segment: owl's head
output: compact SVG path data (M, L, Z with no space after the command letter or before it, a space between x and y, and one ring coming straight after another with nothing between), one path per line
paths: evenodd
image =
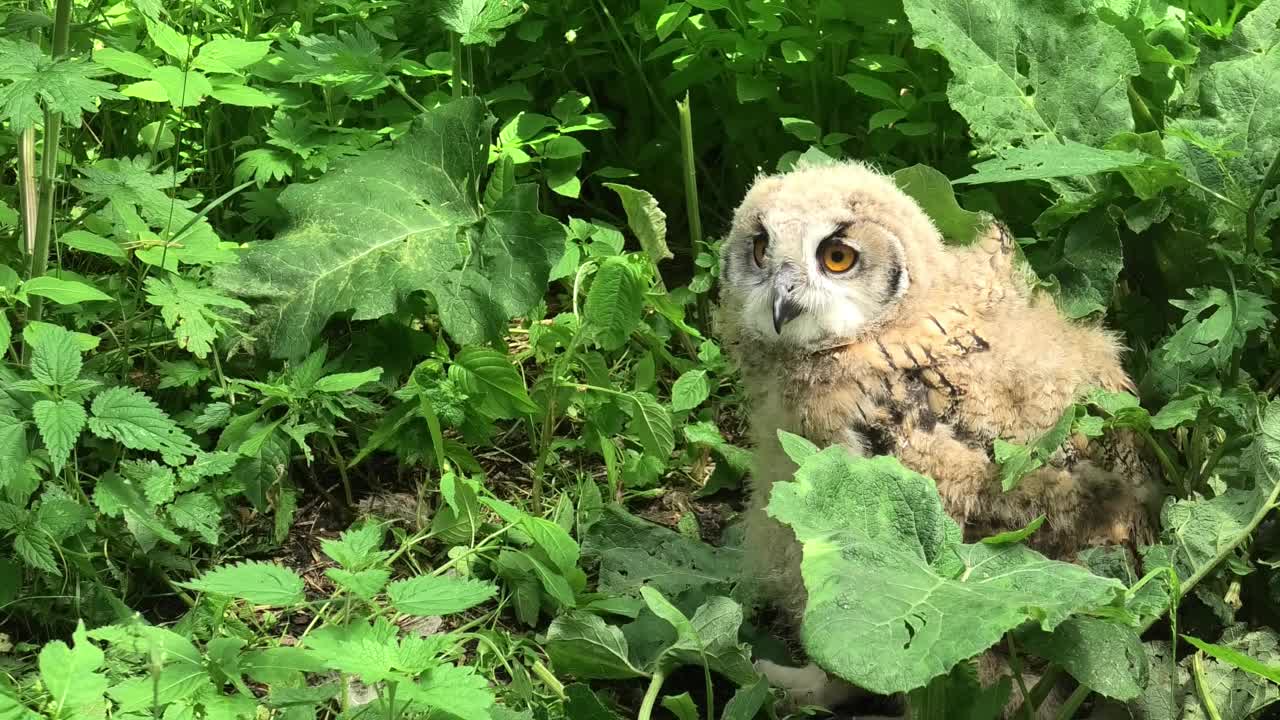
M785 174L761 177L753 184L735 215L732 230L722 249L721 310L747 340L781 344L796 350L817 350L855 341L868 331L891 320L909 296L919 296L931 285L932 273L944 256L940 234L917 204L885 176L858 162L801 168Z

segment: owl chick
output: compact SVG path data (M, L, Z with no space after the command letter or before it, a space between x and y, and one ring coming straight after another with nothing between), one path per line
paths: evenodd
M1003 227L995 223L975 245L950 248L918 205L885 176L860 163L801 168L787 174L758 178L736 212L731 233L723 247L721 298L716 328L745 381L757 454L746 527L747 565L768 596L798 617L806 597L799 573L800 549L790 530L765 514L773 482L790 479L795 469L776 440L779 429L802 435L822 447L838 443L859 454L893 454L906 466L934 479L946 510L972 539L1022 527L1043 513L1047 522L1029 539L1034 548L1064 560L1090 545L1133 542L1146 536L1155 487L1133 437L1118 433L1090 441L1072 436L1047 465L1024 477L1014 490L1003 493L992 449L996 438L1023 444L1042 436L1088 388L1129 389L1132 384L1120 365L1118 338L1103 329L1063 319L1050 299L1035 295L1014 265L1014 243Z

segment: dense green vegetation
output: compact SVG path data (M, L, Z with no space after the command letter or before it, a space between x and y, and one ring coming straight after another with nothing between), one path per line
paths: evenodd
M1280 529L1272 516L1280 489L1280 350L1273 335L1280 251L1280 0L909 0L863 3L829 0L440 0L189 0L0 0L0 674L0 718L409 718L608 720L620 716L745 719L786 711L750 662L794 653L739 579L736 515L750 461L736 380L711 331L719 239L736 202L756 173L845 157L873 161L926 207L950 242L965 243L990 215L1010 224L1039 286L1071 317L1104 321L1124 333L1139 395L1090 394L1040 443L994 447L1011 487L1069 432L1136 431L1160 462L1167 488L1159 536L1134 568L1117 548L1090 550L1078 566L1048 561L1019 543L1026 531L963 545L929 481L887 458L857 459L783 438L802 469L771 506L807 545L806 580L846 594L816 597L805 620L840 630L806 638L806 652L837 673L881 693L908 693L916 716L992 718L1021 678L979 689L969 659L997 644L1038 674L1081 683L1059 717L1109 708L1117 717L1245 719L1280 700ZM867 587L915 599L906 612ZM841 520L856 512L883 522L855 527Z

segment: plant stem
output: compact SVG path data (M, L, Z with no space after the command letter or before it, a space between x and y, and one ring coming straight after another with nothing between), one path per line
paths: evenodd
M1069 720L1074 717L1075 713L1091 692L1087 686L1079 685L1076 689L1068 698L1061 707L1056 717L1056 720Z
M665 680L665 673L661 670L656 670L652 676L651 680L643 700L637 716L637 720L650 720L655 703Z
M1022 713L1027 720L1034 720L1031 697L1023 677L1023 669L1012 634L1006 634L1006 642L1009 653L1009 660L1012 671L1023 700L1021 704Z
M1280 173L1280 151L1278 151L1262 181L1257 188L1252 201L1246 212L1246 252L1254 252L1255 244L1257 229L1257 213L1264 195L1276 182ZM1273 250L1280 250L1280 239L1273 246Z
M533 673L546 684L556 696L562 700L566 698L565 690L563 685L549 670L540 660L536 660L532 667Z
M323 433L326 439L333 458L334 464L337 466L344 489L345 499L347 508L351 509L355 507L353 492L346 467L346 461L338 448L333 436L327 433Z
M687 91L684 100L677 104L682 141L683 173L686 207L688 217L691 258L696 258L702 248L703 237L698 195L697 175L692 134L691 107ZM700 324L705 328L707 309L706 295L700 294L698 298L698 312Z
M39 185L39 198L34 243L31 249L28 278L43 276L47 267L53 231L54 189L60 145L61 125L61 116L46 106L44 113L45 132L41 161L41 171ZM66 54L68 43L73 0L57 0L54 19L51 52L51 57L56 59ZM32 299L26 322L39 321L42 315L43 299L37 295ZM24 359L29 356L29 351L24 346Z
M1197 651L1192 657L1192 670L1202 707L1210 720L1223 720L1213 700L1208 688L1202 660L1203 653Z

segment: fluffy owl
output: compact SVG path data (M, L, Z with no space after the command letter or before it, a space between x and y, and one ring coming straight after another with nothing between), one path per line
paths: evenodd
M1042 513L1047 519L1029 543L1050 556L1070 560L1078 550L1095 544L1131 543L1146 536L1157 491L1133 437L1118 433L1090 441L1072 436L1045 466L1023 478L1014 491L1002 492L992 448L996 438L1026 444L1050 429L1089 388L1129 389L1132 384L1121 367L1119 339L1102 328L1065 320L1049 298L1034 293L1014 265L1015 247L1005 228L994 223L973 246L946 246L927 215L887 177L858 162L806 168L757 180L738 209L723 252L717 331L744 378L757 457L746 524L746 547L750 572L774 602L798 616L806 597L799 573L800 548L791 531L765 514L772 484L795 472L776 439L779 428L803 436L821 446L840 444L858 454L892 454L908 467L934 479L946 509L971 539L1022 527Z

